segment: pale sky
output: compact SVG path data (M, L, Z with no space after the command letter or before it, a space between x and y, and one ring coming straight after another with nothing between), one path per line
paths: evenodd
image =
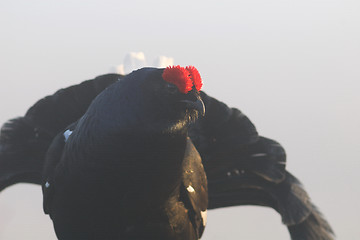
M59 89L108 72L111 67L122 63L125 55L132 51L143 51L149 60L161 55L173 57L175 64L196 66L202 75L204 82L203 90L231 106L239 108L252 120L261 135L275 139L285 147L288 157L287 169L302 181L314 202L319 207L335 230L339 240L354 239L360 235L360 189L358 185L360 181L360 94L360 2L356 0L312 0L292 1L288 0L204 1L150 1L80 0L76 1L32 0L0 0L0 122L23 114L35 101ZM27 239L50 240L55 239L50 219L42 212L42 194L39 186L22 184L9 188L0 194L0 239L10 240ZM282 225L279 215L271 209L258 207L235 207L208 212L208 223L203 240L223 239L268 240L290 239L286 228Z

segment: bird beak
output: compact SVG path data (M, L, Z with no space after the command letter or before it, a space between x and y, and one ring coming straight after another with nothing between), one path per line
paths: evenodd
M195 101L187 100L182 100L181 102L185 103L187 108L192 109L194 109L198 111L201 116L204 116L205 114L205 107L204 103L200 97L201 96L196 96L196 100Z

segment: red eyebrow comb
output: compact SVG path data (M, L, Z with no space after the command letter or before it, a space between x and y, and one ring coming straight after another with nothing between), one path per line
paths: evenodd
M177 86L180 92L185 94L191 91L192 87L195 86L196 90L199 92L203 84L202 83L201 77L197 69L193 66L188 66L185 68L178 65L176 66L170 66L165 69L162 75L162 76L164 80Z

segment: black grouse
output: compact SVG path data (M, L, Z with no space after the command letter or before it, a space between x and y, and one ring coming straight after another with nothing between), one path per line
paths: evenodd
M95 98L81 118L55 137L47 152L43 178L44 210L51 216L58 239L180 239L199 239L204 229L208 198L206 176L198 153L188 136L188 127L191 122L196 120L199 114L204 114L205 108L200 96L198 82L194 80L197 76L195 69L191 71L177 66L164 69L144 68L131 73L122 80L110 86Z
M288 229L293 240L329 240L334 239L333 230L314 205L298 180L285 169L286 163L286 154L281 145L275 141L258 135L255 127L247 117L236 108L232 108L200 91L201 96L206 108L206 115L190 125L189 130L189 135L201 157L207 175L209 191L209 209L241 205L257 205L270 207L278 211ZM6 123L1 130L0 141L0 190L19 182L42 184L44 189L48 185L48 191L52 191L51 180L47 179L42 180L42 170L44 166L45 155L48 150L51 159L51 152L61 151L64 141L74 129L75 125L67 126L77 121L84 115L92 101L109 86L128 78L121 75L107 74L58 91L54 94L40 100L28 110L24 117L13 119ZM185 206L189 209L194 202L183 200ZM49 145L52 141L60 143L58 148ZM184 182L181 192L189 193ZM190 210L188 215L199 216L194 210ZM202 220L192 216L192 222ZM57 134L57 140L53 140Z

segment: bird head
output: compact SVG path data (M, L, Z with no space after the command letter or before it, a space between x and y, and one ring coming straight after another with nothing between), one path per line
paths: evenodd
M205 113L205 107L199 92L202 86L202 79L197 69L192 66L185 67L175 66L171 66L164 69L153 69L148 72L141 85L142 91L145 101L143 103L147 106L143 108L152 112L147 114L147 116L152 115L160 121L165 120L163 121L169 120L169 124L187 125L197 119L199 115L203 116Z
M174 132L181 129L186 130L188 125L200 116L205 114L205 107L199 92L202 86L201 77L197 70L191 66L187 67L174 66L165 68L142 68L129 74L103 91L93 102L85 115L93 119L93 124L102 124L101 129L111 131L122 131L126 129L130 131Z

